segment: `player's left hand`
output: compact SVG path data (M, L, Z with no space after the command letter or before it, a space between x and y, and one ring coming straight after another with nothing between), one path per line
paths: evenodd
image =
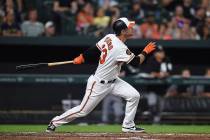
M147 53L148 54L155 50L156 49L156 45L155 42L151 42L148 44L147 45L144 49L143 51Z
M73 63L74 64L80 64L84 63L85 60L84 59L83 55L81 53L78 57L74 58Z

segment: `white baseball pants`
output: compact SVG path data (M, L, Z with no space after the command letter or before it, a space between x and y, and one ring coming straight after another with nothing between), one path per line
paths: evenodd
M54 117L51 122L57 127L63 124L65 124L70 122L77 118L86 116L86 115L90 113L106 95L110 93L116 96L120 96L126 100L125 117L122 126L125 127L131 127L135 126L134 120L138 105L140 97L140 95L138 91L129 84L118 77L114 83L101 84L99 79L95 76L91 75L88 80L85 95L80 105L73 108L67 111L59 116Z

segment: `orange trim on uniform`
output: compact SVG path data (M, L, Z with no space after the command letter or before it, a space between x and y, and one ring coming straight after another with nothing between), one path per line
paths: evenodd
M128 25L128 28L132 28L135 24L135 21L130 21Z
M62 120L63 119L67 118L73 115L82 111L86 105L92 92L92 90L96 82L97 81L94 81L91 88L90 93L85 103L81 109L81 110L78 111L69 115L58 120L51 121L52 123L58 121Z
M98 44L97 42L96 44L97 48L101 51L101 49Z
M134 59L135 56L132 52L132 55L126 63L128 64L129 63Z

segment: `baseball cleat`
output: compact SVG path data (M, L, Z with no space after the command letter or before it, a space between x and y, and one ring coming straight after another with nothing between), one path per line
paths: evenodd
M139 128L134 126L135 127L125 128L127 127L122 127L122 131L124 132L128 132L139 133L144 132L144 129L143 128Z
M51 121L46 130L47 133L51 133L55 131L56 128L55 125L54 126L52 122Z

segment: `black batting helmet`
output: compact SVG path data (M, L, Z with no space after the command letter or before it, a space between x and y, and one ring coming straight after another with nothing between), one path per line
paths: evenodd
M133 21L129 21L127 18L123 17L121 18L120 18L113 23L113 31L114 31L116 35L120 35L122 30L129 28L131 28L134 24L135 26L135 22Z

